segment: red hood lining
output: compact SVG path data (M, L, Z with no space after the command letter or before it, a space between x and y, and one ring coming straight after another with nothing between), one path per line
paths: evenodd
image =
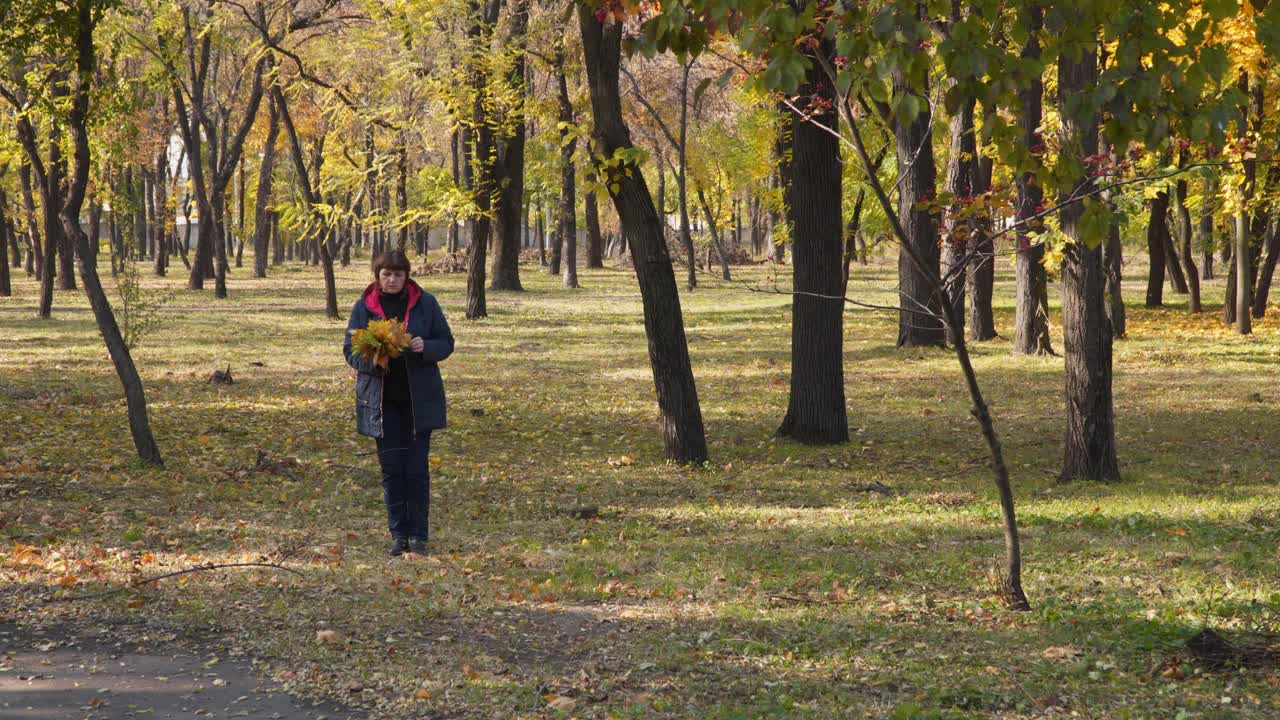
M385 319L386 315L382 308L380 300L377 281L373 281L366 289L363 294L363 299L367 308L379 317ZM407 327L410 313L424 292L413 280L406 280L406 286L408 293L408 300L403 321Z

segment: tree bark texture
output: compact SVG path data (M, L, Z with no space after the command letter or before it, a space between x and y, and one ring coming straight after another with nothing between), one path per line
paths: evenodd
M673 268L653 199L637 167L630 173L604 179L609 184L616 183L617 192L610 191L624 233L630 242L636 275L641 292L650 360L654 378L666 458L680 463L700 463L708 459L705 435ZM586 4L577 7L594 120L593 142L596 152L608 157L632 145L622 110L619 77L621 58L621 23L604 27Z
M1084 209L1083 202L1069 202L1059 211L1062 230L1072 242L1063 265L1063 328L1065 367L1066 428L1062 479L1118 480L1120 476L1116 450L1112 387L1112 333L1106 313L1104 300L1106 277L1102 263L1102 243L1089 247L1088 239L1082 236L1079 225ZM1070 98L1088 91L1098 83L1097 53L1087 49L1075 60L1066 51L1058 58L1059 106L1063 121L1064 148L1071 148L1081 156L1097 148L1098 120L1096 112L1083 117L1071 114ZM1059 203L1075 196L1090 184L1090 179L1085 173L1059 195Z
M833 94L820 66L815 61L800 92L826 98L825 111L813 111L807 117L793 116L789 173L788 222L792 230L793 283L790 392L787 412L776 434L809 444L831 444L849 441L844 385L843 352L844 277L843 272L843 224L841 214L842 181L839 139L834 133L838 126ZM818 52L830 51L825 42Z

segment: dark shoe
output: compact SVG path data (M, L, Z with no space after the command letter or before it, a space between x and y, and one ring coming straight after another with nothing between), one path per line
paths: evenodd
M389 552L392 557L398 557L410 551L410 544L408 540L404 538L395 538Z
M423 539L415 539L409 539L409 552L416 554L426 555L427 551L427 540Z

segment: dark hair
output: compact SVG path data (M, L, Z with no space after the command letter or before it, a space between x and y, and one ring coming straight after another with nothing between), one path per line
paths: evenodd
M403 252L396 250L389 250L381 253L375 256L372 261L372 270L376 280L379 276L382 269L404 272L407 279L411 270L410 262L407 257Z

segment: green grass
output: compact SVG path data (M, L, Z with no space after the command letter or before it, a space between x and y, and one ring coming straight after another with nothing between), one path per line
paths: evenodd
M323 319L320 272L288 266L262 281L234 269L228 302L184 289L183 277L145 278L149 292L174 291L159 326L136 352L166 469L140 469L133 458L119 389L81 294L58 292L53 321L35 320L35 283L18 277L14 298L0 299L0 409L8 420L0 466L0 593L16 620L81 618L159 636L222 637L300 692L332 695L393 717L544 718L551 693L577 698L564 717L621 718L1277 718L1280 677L1267 667L1219 671L1182 663L1182 642L1205 625L1229 629L1276 624L1280 495L1274 482L1277 324L1269 315L1249 338L1238 338L1217 321L1223 281L1206 284L1207 314L1186 316L1184 302L1156 312L1129 305L1130 336L1115 348L1116 412L1124 482L1057 484L1062 426L1062 359L1012 357L1005 339L973 347L974 360L1007 452L1022 524L1030 614L1004 611L991 593L1002 550L997 499L953 355L945 351L895 350L896 316L851 309L846 316L846 387L853 441L834 448L805 447L771 437L787 406L790 297L713 281L681 296L712 459L704 469L664 464L637 290L627 270L584 271L577 292L526 264L524 293L489 293L489 320L463 320L463 276L419 278L440 299L457 336L457 352L444 366L451 427L433 436L432 556L414 561L384 559L385 524L371 441L355 436L351 380L339 351L344 325ZM281 561L305 577L266 570L202 572L133 592L71 603L45 603L65 583L80 596L202 561ZM851 292L870 302L892 302L892 263L855 268ZM1012 335L1012 277L1002 265L997 287L997 330ZM294 476L252 472L259 451L295 460ZM363 266L340 271L343 313L366 281ZM902 493L890 499L850 488L878 481ZM737 268L751 287L770 288L765 269ZM230 364L236 384L212 387L207 375ZM1140 301L1142 268L1134 266L1126 293ZM580 505L599 505L596 520L569 517ZM337 629L339 643L317 643L315 632Z

